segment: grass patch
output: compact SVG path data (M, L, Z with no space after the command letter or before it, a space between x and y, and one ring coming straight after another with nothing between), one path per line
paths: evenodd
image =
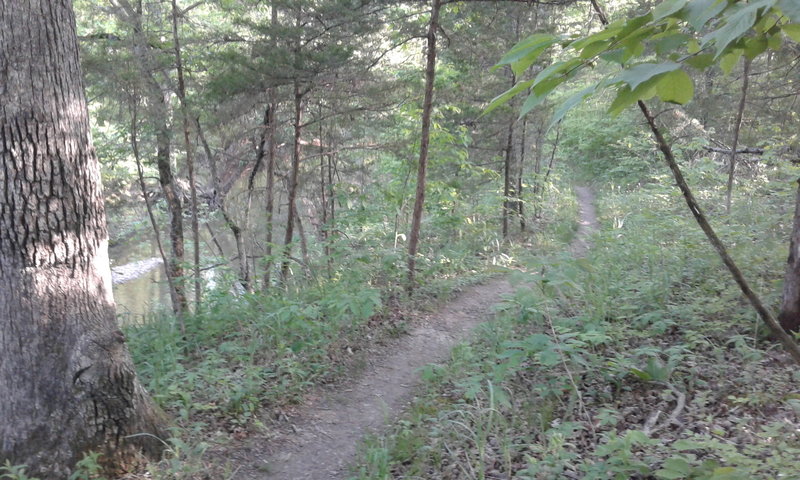
M797 400L797 373L766 334L672 188L650 183L628 191L612 188L601 189L598 204L602 229L595 237L595 246L586 259L574 260L565 255L542 255L529 260L525 273L516 274L517 293L494 322L484 326L472 343L455 349L448 364L428 366L423 372L426 385L406 416L385 435L368 439L353 478L518 479L703 479L798 478L800 445L800 404ZM774 308L778 302L789 227L785 212L793 197L789 172L776 169L738 189L730 216L713 207L723 199L716 176L704 171L694 182L708 186L698 192L714 213L714 222L746 275Z

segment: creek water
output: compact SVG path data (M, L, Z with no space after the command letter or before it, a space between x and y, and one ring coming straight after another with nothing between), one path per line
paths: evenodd
M145 238L144 242L140 237L115 245L108 250L111 259L113 290L114 296L117 306L117 314L121 324L143 323L151 313L165 307L169 309L169 294L165 278L163 264L156 245L152 238Z
M112 270L113 292L117 307L117 314L121 324L141 323L147 321L147 317L160 310L171 310L171 302L163 264L153 232L149 227L143 227L141 231L127 238L118 240L109 250ZM219 264L224 266L204 270L202 274L206 286L212 286L223 268L238 269L237 260L230 260L225 267L225 259L232 259L236 257L236 246L229 229L224 221L216 215L211 217L207 225L201 221L200 230L200 246L201 264L207 265ZM263 221L258 216L264 207L254 200L251 227L251 236L262 239L266 235ZM191 232L186 228L185 262L190 262L192 257L192 247L189 240ZM261 243L254 245L252 241L247 243L248 252L252 255L263 255ZM165 236L162 225L162 246L168 253L169 241ZM237 203L233 203L231 210L237 213L245 211ZM146 218L147 213L142 211L142 218Z

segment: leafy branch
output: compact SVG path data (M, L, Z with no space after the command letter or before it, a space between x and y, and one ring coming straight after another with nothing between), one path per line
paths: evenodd
M521 83L493 100L486 110L495 109L526 89L530 92L521 110L521 115L528 113L558 87L600 60L618 64L619 70L567 98L555 111L551 125L561 120L568 111L592 95L609 88L616 90L616 96L609 108L609 113L616 115L635 102L644 116L693 216L755 310L796 361L800 364L800 348L791 336L783 330L778 322L751 288L708 221L685 180L671 148L644 102L656 96L664 102L686 104L694 97L693 81L685 69L689 66L701 71L718 64L726 73L730 72L743 55L750 61L768 50L778 50L785 38L800 43L800 3L792 0L732 0L666 0L645 15L609 23L596 1L591 1L605 29L584 37L558 37L546 34L535 34L518 43L500 61L497 66L509 65L516 74L529 69L544 52L557 45L563 49L566 58L545 68L534 79Z

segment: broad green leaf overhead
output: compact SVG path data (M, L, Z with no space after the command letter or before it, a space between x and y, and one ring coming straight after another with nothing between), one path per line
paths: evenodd
M688 103L694 97L694 85L684 66L703 71L717 64L728 75L743 55L752 60L767 51L780 48L784 37L800 43L800 0L665 0L657 5L652 12L629 19L612 22L600 31L574 39L556 59L537 74L531 87L533 91L522 105L521 116L529 113L542 103L548 94L599 60L619 64L621 70L585 89L583 94L570 96L556 111L554 124L581 99L605 88L612 88L617 92L609 111L615 115L637 101L657 95L664 102L682 104ZM535 34L514 47L503 59L501 63L511 63L517 76L534 64L558 40ZM492 102L491 108L497 108L496 103L509 100L513 94L508 97L501 95Z
M662 101L671 103L682 104L688 103L692 99L694 92L694 88L692 80L685 71L679 69L670 72L659 79L657 86L657 94Z

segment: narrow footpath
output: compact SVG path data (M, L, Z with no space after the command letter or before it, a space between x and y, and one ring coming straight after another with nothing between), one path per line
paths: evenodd
M364 372L349 382L319 391L316 399L309 400L291 420L291 430L268 439L250 438L227 459L234 468L233 480L341 480L349 477L349 467L354 462L360 440L369 433L378 433L405 409L419 383L419 369L427 364L446 361L451 349L457 344L467 339L474 328L492 318L495 306L513 289L505 278L497 278L486 283L468 288L437 312L429 316L408 334L388 345L378 358L374 358ZM580 224L570 250L576 257L583 256L590 247L588 236L598 227L591 189L577 186L576 191L580 206Z

